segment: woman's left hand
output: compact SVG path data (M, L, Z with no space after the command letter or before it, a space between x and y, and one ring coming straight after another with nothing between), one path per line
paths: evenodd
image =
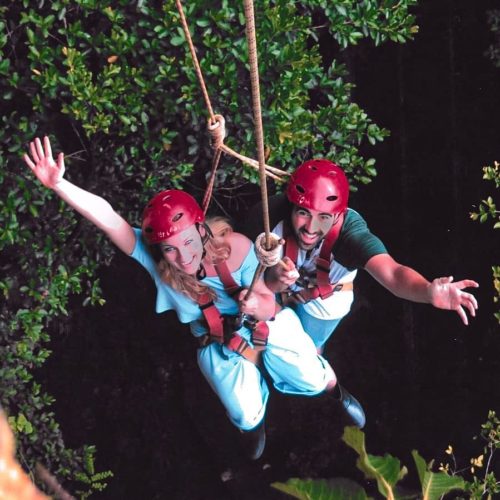
M240 293L238 297L239 307L241 312L250 316L256 316L258 313L259 305L259 301L258 294L254 292L251 293L249 297L245 300L246 294L247 296L248 290L244 288Z

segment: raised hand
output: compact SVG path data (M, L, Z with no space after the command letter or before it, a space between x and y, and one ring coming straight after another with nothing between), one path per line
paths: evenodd
M431 284L429 289L430 295L430 302L437 308L456 311L465 325L468 325L468 320L465 308L469 311L470 315L474 317L478 306L476 298L472 294L462 291L465 288L472 287L476 288L480 285L475 281L466 279L458 282L453 282L453 276L434 279Z
M35 138L30 144L31 158L28 154L24 154L23 158L25 162L43 185L53 190L62 179L65 171L64 160L64 155L61 151L57 158L57 164L53 158L49 137L45 136L43 140L43 145L39 138Z

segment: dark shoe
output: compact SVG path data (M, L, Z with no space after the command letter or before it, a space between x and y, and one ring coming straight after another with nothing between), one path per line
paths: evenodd
M345 412L352 424L361 429L365 426L366 421L366 417L362 407L356 398L349 393L344 387L339 384L338 383L333 392L334 398L340 402Z
M242 435L243 445L245 449L247 455L250 460L255 460L259 459L262 455L264 451L266 442L266 437L264 421L251 431L242 431Z

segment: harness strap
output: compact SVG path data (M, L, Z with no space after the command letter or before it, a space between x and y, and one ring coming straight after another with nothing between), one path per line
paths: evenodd
M310 288L306 288L292 294L300 302L305 303L320 297L323 299L330 297L335 292L343 289L343 285L336 283L331 283L329 278L330 266L333 259L332 250L339 236L344 220L344 214L341 214L336 222L325 237L322 244L319 255L316 261L316 285ZM296 266L297 263L299 250L296 238L291 232L287 224L284 224L285 246L285 255L291 259Z
M227 265L227 261L223 261L217 264L214 264L214 267L223 285L226 292L232 297L233 297L241 291L243 287L239 286L234 279Z
M252 348L250 345L245 339L235 332L230 340L225 344L230 350L235 352L256 365L259 365L262 351L266 348L259 346ZM200 347L205 347L214 342L213 338L208 334L199 337L199 341Z
M265 321L258 321L246 319L244 324L252 330L252 343L256 346L253 349L243 337L233 331L225 332L225 320L208 294L205 294L197 300L208 327L209 333L200 338L200 345L203 347L213 342L226 345L231 350L241 355L253 363L258 364L260 356L260 351L264 349L268 342L269 328ZM226 260L214 265L214 266L226 292L233 298L241 291L243 287L239 286L231 275ZM277 304L275 314L280 310Z
M198 303L209 329L209 335L212 339L214 341L221 344L224 342L224 323L223 318L208 294L204 294L198 299Z
M319 291L317 287L313 287L293 292L285 293L282 297L283 304L287 302L290 297L303 304L320 297ZM332 289L332 294L337 292L352 291L354 288L352 280L351 282L341 283L335 283L331 285Z
M227 261L223 261L214 266L218 275L222 282L227 293L233 297L242 290L243 287L239 286L235 281L227 265ZM259 346L266 346L268 341L269 329L265 321L258 321L247 319L245 322L245 326L249 327L252 331L252 343Z

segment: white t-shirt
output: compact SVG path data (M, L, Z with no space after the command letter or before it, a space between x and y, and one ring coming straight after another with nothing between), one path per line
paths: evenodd
M306 303L303 307L307 313L316 318L327 320L339 319L346 315L350 310L354 296L352 289L351 291L341 291L337 292L325 299L319 297ZM306 259L307 251L299 248L296 266L299 271L302 269L308 274L316 273L316 262L319 255L323 242L323 240L320 245L312 250L307 260ZM331 283L345 283L352 282L355 278L357 274L357 270L351 271L334 260L331 261L329 276ZM280 237L283 237L283 220L271 231ZM298 291L303 288L297 285L293 285L290 287L292 291ZM281 251L283 255L283 246Z

